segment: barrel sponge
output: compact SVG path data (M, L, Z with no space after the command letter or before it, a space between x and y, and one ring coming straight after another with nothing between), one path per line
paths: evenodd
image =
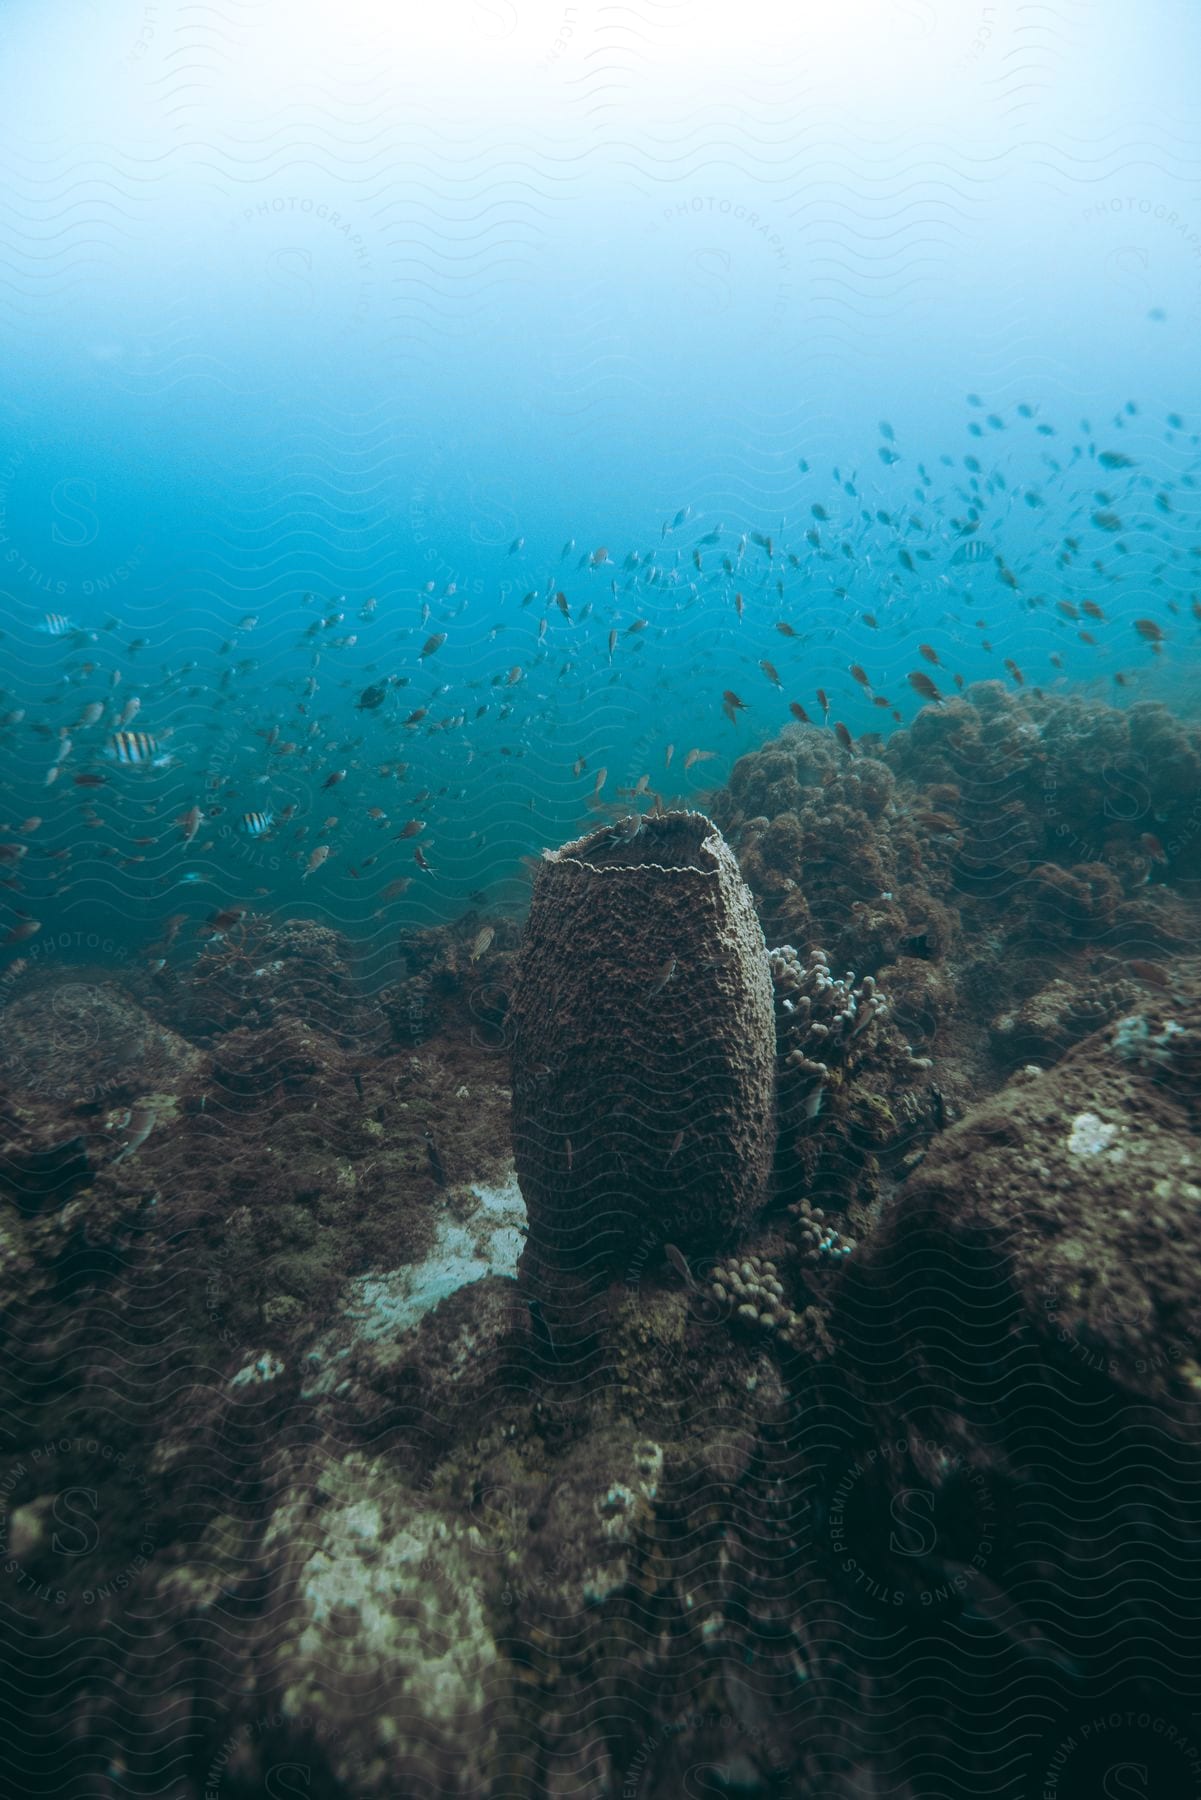
M772 977L762 930L736 860L717 827L701 812L669 812L599 830L542 856L512 997L514 1154L530 1225L523 1273L568 1270L591 1289L634 1272L665 1242L702 1255L726 1245L753 1219L765 1200L775 1143L775 1033Z

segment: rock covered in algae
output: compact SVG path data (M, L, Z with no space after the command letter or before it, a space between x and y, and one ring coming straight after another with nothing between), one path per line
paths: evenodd
M621 1275L641 1248L669 1241L699 1251L718 1247L753 1218L764 1198L773 1154L775 1036L772 983L762 930L733 855L713 823L700 813L675 812L596 831L545 856L537 877L513 998L513 1130L516 1167L531 1221L523 1274L530 1280L569 1270L592 1286Z
M30 975L4 1007L0 1040L0 1084L18 1100L70 1105L127 1102L148 1091L186 1082L202 1068L203 1056L172 1029L151 1017L121 985L92 969L83 966L56 971L47 979Z
M316 1489L297 1483L270 1520L264 1543L265 1559L274 1571L274 1622L266 1636L263 1676L276 1698L275 1729L279 1776L286 1760L329 1774L320 1791L341 1794L470 1800L489 1791L489 1771L498 1749L493 1711L509 1680L485 1617L483 1580L498 1562L477 1528L420 1503L387 1468L355 1452L324 1472Z
M898 1322L885 1323L884 1289L911 1322L905 1329L933 1332L932 1308L952 1353L965 1358L969 1346L998 1380L1019 1328L1037 1338L1042 1351L1076 1371L1101 1376L1172 1413L1201 1397L1201 1308L1195 1275L1201 1219L1201 1165L1194 1147L1201 1110L1201 1006L1168 1003L1124 1018L1075 1046L1047 1073L1029 1065L937 1140L923 1164L889 1206L846 1295L852 1313L861 1305L854 1284L864 1283L863 1320L896 1347L904 1340Z

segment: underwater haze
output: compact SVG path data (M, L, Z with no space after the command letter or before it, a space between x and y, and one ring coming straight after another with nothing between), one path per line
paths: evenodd
M1190 107L1201 25L1187 7L906 5L786 8L657 5L625 11L470 0L418 19L417 9L260 3L211 8L111 4L6 8L3 453L0 480L5 806L13 824L41 817L4 904L7 930L95 928L131 948L180 906L197 917L251 900L335 920L360 942L525 896L518 860L583 828L597 807L699 799L798 705L860 737L911 718L923 700L906 682L929 642L949 680L993 677L1116 699L1189 694L1195 620L1201 221ZM168 766L113 767L105 745L123 727L155 740Z

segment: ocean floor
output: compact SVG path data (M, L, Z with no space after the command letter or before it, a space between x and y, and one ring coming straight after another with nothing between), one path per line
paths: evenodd
M1148 703L1116 708L982 684L920 714L910 729L845 750L827 730L798 724L742 759L704 805L735 852L776 960L779 1133L770 1202L751 1233L687 1260L659 1239L603 1294L587 1345L561 1343L522 1284L526 1220L511 1153L508 1006L522 935L510 920L473 960L483 915L401 936L399 979L383 994L362 991L352 945L333 929L253 915L151 969L45 961L0 979L0 1295L8 1450L0 1466L0 1659L15 1792L253 1796L672 1800L691 1792L855 1800L1089 1792L1117 1762L1141 1762L1155 1794L1196 1792L1201 1722L1179 1700L1201 1673L1196 1627L1201 1360L1201 730ZM820 1030L827 969L862 1028ZM1114 773L1135 771L1138 805L1114 805Z

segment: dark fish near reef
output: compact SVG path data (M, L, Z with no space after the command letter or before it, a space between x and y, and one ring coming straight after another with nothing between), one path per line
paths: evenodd
M915 691L925 699L939 705L944 704L943 697L930 677L920 671L910 672L906 679Z
M1143 959L1135 959L1128 961L1125 965L1129 973L1137 979L1161 990L1168 990L1171 986L1171 978L1162 966Z
M446 1186L446 1177L444 1165L431 1131L427 1128L423 1134L425 1140L429 1165L432 1174L438 1186Z
M245 917L246 909L241 907L232 907L215 912L200 928L201 932L224 932L236 925Z

